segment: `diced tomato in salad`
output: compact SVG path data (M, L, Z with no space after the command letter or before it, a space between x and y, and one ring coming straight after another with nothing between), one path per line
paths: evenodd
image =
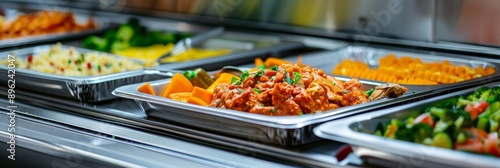
M484 101L480 101L480 102L474 104L470 104L465 107L465 111L469 112L472 120L475 120L477 117L479 115L485 111L488 107L489 105L488 103Z
M431 125L429 126L434 127L435 123L432 118L431 114L429 113L423 113L413 120L414 125L415 124L420 123Z

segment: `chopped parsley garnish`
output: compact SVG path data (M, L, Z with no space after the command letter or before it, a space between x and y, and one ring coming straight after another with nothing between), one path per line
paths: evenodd
M241 80L237 79L239 78L233 77L231 79L231 84L236 85L240 85L242 83Z
M271 68L271 70L278 71L279 68L277 67L279 66L273 65Z
M122 66L122 62L119 62L119 66Z
M83 61L85 61L85 54L80 54L80 59Z
M76 69L81 72L83 70L79 67Z
M369 89L371 90L365 91L365 95L366 93L368 96L372 96L371 95L374 91L374 89L373 88Z
M244 71L241 76L241 81L243 81L248 78L250 74L249 73L248 71Z
M270 109L270 111L274 113L277 112L278 112L278 110L274 108Z
M265 71L264 69L260 69L256 74L255 76L257 77L262 76L264 75Z
M260 94L261 92L262 91L256 88L253 88L254 91Z
M71 64L71 59L68 59L67 63L70 64Z

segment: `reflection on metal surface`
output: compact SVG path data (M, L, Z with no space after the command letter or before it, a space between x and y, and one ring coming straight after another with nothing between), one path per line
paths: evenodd
M266 1L271 11L267 17L268 22L325 29L328 31L345 32L373 36L380 36L392 38L401 38L422 41L430 41L431 24L432 22L431 12L432 0L407 1L397 0L352 0L348 1L342 0L310 0L306 1L302 0L274 0L270 1Z
M475 0L456 0L452 2L442 0L437 2L437 8L436 33L438 41L447 41L465 43L469 43L485 45L491 45L500 47L500 16L500 1L496 0L483 0L479 1Z

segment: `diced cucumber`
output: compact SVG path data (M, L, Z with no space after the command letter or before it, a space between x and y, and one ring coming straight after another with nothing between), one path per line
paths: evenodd
M457 143L459 143L460 144L465 142L467 138L465 134L462 132L460 132L457 137Z
M442 132L446 130L450 125L450 124L441 120L439 120L436 124L434 128L434 132Z
M432 147L433 142L432 138L429 137L429 138L424 139L422 142L422 144L429 145L431 145Z
M456 120L455 120L454 124L457 129L460 129L463 124L464 120L465 120L463 116L461 116Z
M500 101L495 102L491 103L489 107L487 108L490 108L492 112L499 110L500 110Z
M500 110L499 107L500 109L500 102L495 102L491 104L490 104L486 110L477 117L481 118L488 117L497 111Z
M496 132L494 131L498 130L499 126L499 122L495 121L491 119L489 119L489 121L490 127L489 132Z
M494 120L495 121L500 122L500 109L496 111L489 116L489 118Z
M488 131L487 128L489 120L490 119L484 118L478 118L477 124L476 128L481 129L485 131Z
M440 118L441 119L443 119L445 116L447 110L442 108L434 107L433 106L430 110L431 114L432 114Z
M453 145L452 141L448 134L441 132L436 134L435 134L432 140L432 146L440 147L445 148L451 149Z
M411 131L413 132L414 136L414 141L418 143L423 143L423 141L427 138L431 137L433 133L433 130L431 126L427 124L418 123L413 126Z

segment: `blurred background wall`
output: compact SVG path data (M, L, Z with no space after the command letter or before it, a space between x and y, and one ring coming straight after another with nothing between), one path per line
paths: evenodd
M468 44L493 47L500 47L500 0L23 0L14 2L38 3L106 11L156 16L187 21L200 22L208 24L222 24L248 28L256 28L323 36L349 38L376 38L405 40L435 43L449 43Z

